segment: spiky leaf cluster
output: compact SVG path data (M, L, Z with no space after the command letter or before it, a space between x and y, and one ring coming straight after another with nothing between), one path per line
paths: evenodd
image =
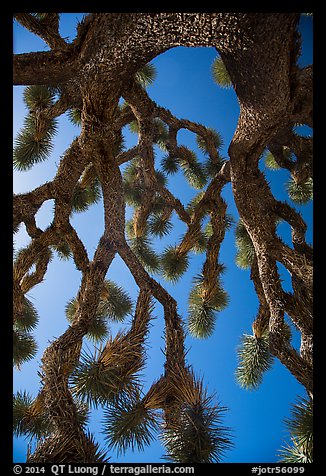
M74 126L79 127L82 125L81 114L81 110L76 108L75 108L68 110L68 117Z
M136 315L140 313L137 320L138 324L134 324L129 332L119 332L114 338L110 337L105 346L93 354L84 352L71 377L71 383L73 392L76 397L90 404L97 406L99 404L116 402L126 395L134 395L138 387L138 374L145 364L144 343L144 339L147 333L150 311L148 304L140 309L136 310Z
M310 176L306 181L300 183L295 180L292 176L287 183L286 187L290 198L294 202L300 205L305 204L313 199L313 180Z
M86 211L90 206L96 203L100 200L101 196L101 190L98 182L96 181L90 185L84 186L78 183L74 189L72 199L72 211L79 213Z
M271 170L278 170L281 168L276 161L274 155L269 151L268 151L265 156L264 162L266 167Z
M223 139L220 133L219 133L215 130L211 128L207 128L207 132L208 130L212 142L214 146L217 150L221 148L222 148L223 144L224 144ZM207 147L207 143L203 137L197 134L196 136L196 140L198 147L206 154L210 153Z
M200 338L206 338L212 335L214 331L216 318L216 313L222 311L228 304L228 296L218 279L214 287L207 293L207 283L202 274L195 278L195 283L190 293L189 298L187 327L190 333L193 337Z
M172 223L169 218L170 217L163 214L153 214L150 219L148 223L148 229L149 233L160 238L164 236L169 234L173 227Z
M135 373L139 371L138 365L134 372L126 372L122 366L112 364L108 366L99 361L97 355L83 353L79 362L75 370L71 376L72 391L75 396L88 404L96 407L100 404L104 404L111 402L120 397L124 391L131 392L135 384Z
M219 153L217 159L218 160L214 160L210 157L212 156L207 157L204 167L205 172L208 176L212 178L218 173L219 173L223 165L226 161Z
M179 169L179 164L177 159L171 155L167 153L161 160L161 167L164 172L169 175L172 175L176 173Z
M13 333L13 364L19 369L23 363L33 359L37 352L38 347L36 342L34 338L31 334L24 331L20 331L14 328Z
M171 175L175 174L180 168L184 175L184 176L191 187L198 190L202 189L206 185L207 181L208 171L206 170L206 166L199 161L197 156L195 152L184 146L180 146L179 149L179 156L170 155L170 154L164 156L161 161L161 165L162 169L166 174Z
M224 63L220 57L217 57L214 61L212 65L212 75L215 82L220 86L224 88L228 88L232 87L232 83L228 72L225 67Z
M38 324L39 318L37 311L35 307L29 299L24 296L23 312L21 316L19 314L15 321L15 329L24 332L28 332L35 328Z
M195 406L185 404L182 409L179 416L179 422L172 428L166 429L163 434L162 441L168 452L166 460L179 463L216 463L220 462L224 452L231 446L229 436L227 430L220 426L222 408L208 408L200 404Z
M150 298L147 293L140 293L135 312L135 317L130 330L127 332L119 332L114 338L110 337L105 346L97 351L93 354L84 352L71 377L71 384L74 395L82 400L94 405L111 403L115 404L137 394L138 388L138 374L145 364L145 338L147 334L152 308Z
M291 417L285 420L286 426L290 434L292 444L287 444L283 446L279 453L282 458L280 461L287 463L309 463L313 462L313 405L311 399L307 398L301 398L292 406Z
M37 398L35 399L29 394L26 392L18 392L13 397L13 431L15 436L22 436L22 435L39 438L48 434L50 430L50 426L49 423L44 415L44 411L42 406L39 402Z
M164 122L158 118L154 118L152 126L152 137L153 143L158 145L162 151L167 151L166 144L168 138L168 131L167 127ZM137 120L135 119L128 124L129 128L131 132L139 134L139 125Z
M158 272L160 268L160 261L159 257L151 247L151 241L146 235L138 237L130 238L129 240L129 244L131 248L142 264L149 272L154 273Z
M117 450L118 454L124 454L128 449L142 451L152 442L158 429L158 416L154 411L144 405L138 395L130 399L126 399L108 407L105 411L104 430L105 437L109 447L110 448Z
M16 138L13 155L13 164L15 169L19 171L29 170L32 166L47 159L53 148L52 138L56 130L56 122L54 119L41 123L33 116L31 115L26 118L23 130L19 132Z
M30 113L26 116L22 130L19 132L15 140L13 155L13 160L14 168L19 171L29 170L34 164L41 162L47 159L53 147L52 139L56 132L57 124L56 120L48 118L41 112L53 103L54 97L53 90L47 86L37 85L26 87L24 91L24 101Z
M235 230L236 244L237 248L236 259L236 263L239 267L243 269L247 269L251 267L253 260L255 256L255 252L253 244L243 222L240 219Z
M271 368L273 361L273 357L269 349L269 334L267 330L260 338L253 335L244 334L241 340L241 343L238 349L238 357L239 363L236 372L236 379L239 385L243 388L253 390L258 388L262 381L264 373Z
M280 458L281 456L280 462L285 463L313 463L313 455L310 450L305 448L300 445L299 441L294 438L292 440L292 444L285 444L279 452Z
M19 391L13 395L13 431L15 436L24 436L39 439L49 435L53 429L49 419L43 402L44 400L44 395L42 391L34 399L30 394L25 391L21 392ZM76 406L77 418L82 427L86 427L89 416L89 409L86 404L76 400L75 402Z
M44 85L32 85L24 87L23 98L24 102L30 112L40 109L44 109L52 105L55 98L55 94L52 88Z
M174 379L176 401L180 404L175 409L171 421L167 422L164 428L161 437L162 442L168 452L165 458L169 461L180 463L215 463L220 462L224 455L225 451L229 449L232 445L229 429L222 424L222 419L226 408L214 403L212 396L208 396L201 380L197 379L191 371L190 374Z
M166 247L161 256L160 262L163 270L162 274L165 279L174 283L184 274L187 269L189 265L189 258L188 253L180 253L177 247L171 246Z
M72 252L67 242L63 241L62 242L51 246L51 247L57 254L60 260L69 260L72 256Z
M104 284L104 288L98 308L98 312L104 317L116 322L121 322L125 319L127 315L131 313L133 305L132 299L126 291L120 286L110 280L105 280Z
M202 136L198 135L196 137L197 145L203 152L207 156L203 167L206 175L210 177L214 177L220 170L225 161L220 155L219 151L223 146L223 140L221 135L215 130L211 128L206 128L209 132L211 141L213 145L217 152L217 159L215 158L213 159L210 155L206 140Z
M156 70L155 65L151 63L147 63L139 69L135 75L135 78L137 82L141 85L146 88L147 87L153 83L155 79L157 74Z
M108 336L109 331L108 324L108 320L115 322L122 322L132 310L132 301L127 292L111 280L106 280L104 286L95 317L89 326L87 336L92 340L97 341L102 340ZM78 308L78 301L74 298L67 303L66 308L66 314L67 318L71 323L74 319Z
M189 185L196 189L202 189L205 185L207 181L207 177L204 169L202 165L199 161L195 153L186 147L182 147L182 156L178 160L180 166Z

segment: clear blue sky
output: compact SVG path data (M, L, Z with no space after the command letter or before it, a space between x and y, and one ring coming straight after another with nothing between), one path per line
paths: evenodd
M237 361L236 351L242 333L251 333L251 326L256 314L258 303L248 271L240 270L235 262L234 226L227 234L221 249L220 261L228 268L223 277L224 286L230 298L230 305L219 314L214 335L204 341L188 337L185 344L190 348L188 359L198 374L202 375L211 393L216 393L217 400L229 409L224 418L224 424L232 429L234 437L234 448L227 452L224 462L276 462L278 451L287 437L283 421L289 414L291 405L305 390L277 360L265 376L262 384L257 391L245 391L238 386L234 377ZM239 110L237 99L233 89L221 89L214 82L211 75L211 66L217 52L212 48L187 48L179 47L166 52L153 60L157 70L157 80L147 89L151 98L180 118L187 118L213 128L222 135L224 142L223 154L227 158L227 149L236 126ZM29 292L28 296L39 310L40 322L34 333L40 348L35 359L23 365L21 371L14 371L14 392L24 389L36 397L40 383L37 373L42 355L49 342L63 333L67 327L64 309L67 301L76 295L80 282L80 273L75 269L72 261L61 261L55 256L49 267L44 281ZM14 171L14 193L24 193L54 177L61 156L80 130L61 115L53 153L48 161L35 165L32 170L20 173ZM92 258L103 229L103 210L100 202L82 214L73 215L72 222ZM160 306L155 307L156 318L150 332L148 355L149 366L144 373L147 387L162 374L164 361L163 318ZM187 316L187 299L193 276L201 270L204 255L191 255L189 270L175 286L158 278L176 299L182 316ZM47 50L43 41L14 23L14 53ZM111 452L111 462L163 462L164 449L157 441L142 453L129 452L119 458ZM129 272L118 256L110 268L107 276L125 288L134 299L138 290ZM301 66L312 63L312 17L301 17L300 28L303 38ZM289 201L285 189L288 172L266 172L274 194L279 199ZM170 190L186 204L194 194L181 175L177 173L169 182ZM21 128L26 111L22 99L23 87L14 87L14 135ZM61 36L73 38L75 25L81 14L62 14ZM43 229L51 223L53 203L49 201L44 204L36 216L38 226ZM24 438L14 438L14 462L25 462L27 442ZM104 446L101 424L102 412L96 409L91 418L90 429ZM308 225L307 241L312 243L312 204L298 207ZM157 243L157 249L162 250L169 241L173 245L184 231L184 226L175 220L175 228L169 239ZM228 211L237 220L238 216L231 193L231 186L227 185L222 194L229 204ZM191 147L200 155L191 133L183 132L178 135L180 142ZM16 250L30 241L22 225L15 237ZM285 288L291 289L290 275L280 267ZM289 226L282 225L279 230L284 240L290 242ZM133 145L137 138L126 130L126 147ZM116 332L120 326L112 325L112 333ZM293 342L298 346L300 341L296 335ZM311 133L305 128L302 133ZM157 152L158 164L161 155Z

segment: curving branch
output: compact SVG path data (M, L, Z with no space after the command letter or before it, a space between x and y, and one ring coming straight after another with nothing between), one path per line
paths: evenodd
M165 362L163 374L141 403L163 409L167 430L176 431L186 410L207 397L186 361L185 332L175 299L148 272L125 238L125 190L120 166L137 157L136 184L143 195L138 202L134 224L137 237L144 235L155 199L159 197L159 217L163 222L174 211L188 228L176 249L179 254L187 254L197 241L204 215L210 215L212 233L206 244L206 255L199 290L206 306L216 296L221 265L218 258L226 227L226 204L220 195L224 186L230 182L238 212L254 248L251 275L260 304L254 327L255 337L268 328L271 351L312 394L312 250L305 240L306 227L300 215L287 205L277 201L257 164L265 147L275 150L276 159L293 174L304 176L304 167L310 172L313 154L310 141L298 138L292 132L294 117L310 121L311 73L309 67L300 72L296 66L298 47L296 31L299 14L276 13L262 14L238 13L108 13L90 15L79 25L76 39L70 46L58 35L58 14L49 14L42 21L30 14L17 14L18 20L48 43L53 51L15 55L14 60L14 83L52 85L61 89L60 99L40 114L47 118L57 117L68 109L77 108L81 111L82 126L80 135L67 149L52 181L28 193L14 196L15 226L23 221L33 242L18 254L14 268L14 291L16 318L23 314L24 293L43 279L50 259L50 248L63 242L68 245L77 268L83 275L76 301L76 311L71 324L65 332L51 343L42 358L43 403L53 431L49 437L40 442L34 454L29 456L29 462L94 462L102 460L96 445L80 423L68 380L79 362L83 340L95 321L108 270L116 254L120 256L130 271L140 292L132 329L135 333L143 325L141 307L148 306L151 295L163 306L165 326ZM219 51L232 80L240 105L240 118L229 149L230 160L222 163L212 131L198 123L176 117L150 99L146 91L133 79L137 70L157 55L170 48L180 46L213 46ZM177 132L186 129L197 135L215 171L210 182L202 184L202 193L189 211L156 175L153 144L157 139L157 123L164 126L164 144L171 160L189 167L193 157L188 149L177 142ZM103 200L104 230L92 260L70 222L75 187L85 187L96 181L101 188ZM56 202L52 225L43 231L36 226L35 215L43 203L51 198ZM286 340L283 333L285 312L301 332L302 340L300 355ZM135 119L138 125L138 145L122 152L122 128ZM281 216L292 228L293 249L283 243L276 234L277 221ZM278 261L292 274L293 294L284 292L277 266ZM297 155L297 163L288 162L280 153L285 144ZM121 96L129 104L121 109L118 103ZM105 360L105 351L99 364ZM34 264L35 271L28 274Z
M54 13L46 14L45 18L41 20L34 15L30 13L16 13L14 17L20 24L33 33L37 35L45 41L51 49L56 50L61 50L63 51L67 49L68 45L60 35L58 30L59 24L59 17L58 13Z

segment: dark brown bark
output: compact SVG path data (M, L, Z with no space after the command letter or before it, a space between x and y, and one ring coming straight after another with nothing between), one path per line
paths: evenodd
M125 240L125 203L120 165L137 156L141 157L139 178L146 200L139 208L135 224L136 234L143 234L150 211L150 202L155 193L163 199L168 217L173 209L188 228L179 246L182 253L187 253L195 243L204 214L211 215L213 234L207 245L207 259L203 268L207 293L211 292L219 271L218 258L221 243L224 237L226 205L220 195L225 184L231 181L233 193L239 214L252 241L256 256L250 273L261 305L253 328L258 335L264 327L269 326L271 351L312 394L312 250L305 240L306 227L302 219L291 207L276 200L257 164L266 146L273 152L278 164L304 180L312 171L312 149L310 141L298 138L291 132L298 119L311 126L312 68L299 69L296 64L299 43L296 30L299 14L291 13L92 13L79 25L76 38L69 46L58 35L56 14L42 22L27 14L16 14L22 24L45 40L52 50L48 52L28 53L14 56L14 84L43 84L61 86L61 99L42 113L47 118L56 117L72 106L82 110L82 131L63 156L54 179L31 192L14 197L14 225L24 222L33 242L17 259L14 270L15 314L21 315L23 294L42 279L47 269L50 246L58 244L64 238L72 251L76 267L82 272L82 283L77 297L78 311L70 328L50 345L42 359L42 378L45 404L55 431L51 438L42 443L28 462L51 461L54 440L76 441L75 456L85 462L94 462L96 450L79 425L68 383L68 376L78 361L83 337L94 319L106 273L116 253L124 260L140 290L153 297L163 306L165 321L165 366L158 390L166 396L164 407L167 421L171 417L170 410L179 404L173 392L176 368L182 378L188 374L184 342L185 334L175 301L158 282L149 275ZM212 180L192 213L155 177L153 145L155 120L160 119L168 128L167 150L172 159L186 158L186 151L177 142L177 132L183 128L197 134L205 141L208 153L213 163L218 161L218 154L208 129L190 120L178 119L169 111L155 104L143 88L132 79L141 66L166 50L179 46L213 46L218 50L229 73L240 104L240 116L229 150L230 158ZM85 170L91 166L101 185L104 213L104 230L93 259L89 260L85 247L70 223L73 191ZM122 126L136 119L139 127L139 143L128 151L115 153ZM44 232L36 227L35 215L43 203L50 199L55 199L55 211L53 223ZM282 332L285 312L303 335L300 354L285 340ZM279 217L287 221L292 230L293 249L283 243L276 234L276 223ZM293 294L284 293L277 269L278 261L288 269L293 278ZM296 163L287 162L281 154L283 146L287 146L297 155ZM118 101L121 96L127 101L129 107L119 112ZM34 263L36 273L27 275Z

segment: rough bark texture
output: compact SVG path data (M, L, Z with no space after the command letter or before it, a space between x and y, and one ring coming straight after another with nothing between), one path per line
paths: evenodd
M91 13L78 27L76 39L69 45L59 35L57 13L46 22L24 13L15 15L21 24L44 39L52 50L14 56L14 85L48 85L60 87L62 101L44 112L49 119L58 116L68 108L79 108L82 112L82 130L63 156L54 179L32 191L14 197L14 227L23 222L32 239L30 246L19 254L14 267L15 313L19 317L23 294L43 279L49 259L48 250L64 238L70 246L77 269L83 274L78 297L78 311L70 328L49 346L42 359L42 379L45 405L54 433L39 446L28 462L56 462L75 461L93 462L99 459L94 442L85 434L78 420L67 379L79 358L82 340L94 318L106 273L117 252L129 268L140 290L150 294L163 306L165 319L166 363L163 376L153 388L165 389L165 402L163 406L168 424L174 404L173 385L161 384L175 378L175 369L186 369L183 326L174 299L148 273L125 239L125 204L122 178L119 166L137 156L141 157L142 173L140 177L146 200L136 213L135 231L141 235L148 217L151 197L160 196L169 215L173 210L187 226L187 232L178 249L185 255L194 244L204 211L211 215L213 234L208 244L204 271L207 293L211 293L218 273L217 264L220 244L224 236L223 224L226 205L220 196L223 186L230 181L239 214L252 241L256 254L252 276L260 303L259 319L256 323L256 333L262 324L269 326L271 351L312 395L312 251L305 241L305 225L299 215L289 206L279 202L274 198L264 176L258 169L258 161L264 149L269 146L279 164L303 179L311 175L312 153L310 140L295 138L291 131L296 122L312 125L312 66L301 70L296 64L299 40L296 30L299 14L290 13ZM236 131L229 147L229 160L213 178L191 215L155 176L153 149L154 120L161 119L169 130L167 148L171 158L180 156L175 134L182 127L200 135L206 142L211 160L216 161L217 154L206 128L191 121L175 118L170 112L154 103L143 88L133 80L134 74L151 59L169 49L179 46L213 46L218 50L228 71L240 104L240 114ZM89 260L83 244L70 223L73 191L85 170L92 163L102 189L105 227L93 259ZM137 146L127 151L115 153L116 141L122 127L132 120L138 120L139 140ZM300 353L291 347L281 333L286 312L303 335ZM50 199L56 200L53 223L44 232L35 226L35 215L43 203ZM276 221L280 217L292 227L293 249L283 243L276 233ZM286 293L282 287L276 263L281 262L291 274L293 281L293 294ZM285 162L280 151L283 146L291 148L298 160L294 163ZM53 442L62 440L66 445L66 457L56 454ZM121 96L130 106L121 112L117 107ZM35 263L33 275L27 273Z

